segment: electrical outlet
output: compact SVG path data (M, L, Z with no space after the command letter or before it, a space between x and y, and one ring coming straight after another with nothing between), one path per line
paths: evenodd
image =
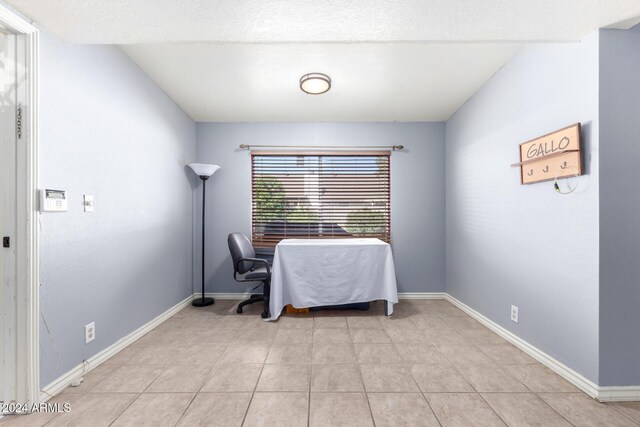
M95 322L91 322L90 324L85 325L85 344L87 344L95 339Z
M519 321L519 309L517 306L511 305L511 320L514 322L518 323Z

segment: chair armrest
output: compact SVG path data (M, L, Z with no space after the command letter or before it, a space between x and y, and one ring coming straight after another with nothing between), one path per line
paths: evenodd
M266 259L254 258L245 257L238 259L235 266L234 277L235 279L235 274L238 270L238 269L240 262L246 261L251 262L264 264L266 268L267 272L267 273L270 277L271 273L271 272L269 264L267 260Z

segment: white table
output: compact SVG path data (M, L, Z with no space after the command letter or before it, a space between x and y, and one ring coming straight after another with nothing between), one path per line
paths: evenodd
M276 246L272 269L270 300L269 304L271 317L267 320L276 320L285 306L289 304L299 308L367 302L377 300L387 300L386 314L390 315L393 311L393 304L398 302L394 263L390 245L378 239L372 238L360 238L358 239L284 239Z

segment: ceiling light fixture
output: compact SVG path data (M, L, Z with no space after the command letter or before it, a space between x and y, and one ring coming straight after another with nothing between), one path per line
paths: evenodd
M308 94L315 95L323 94L330 90L331 86L331 79L328 75L321 73L311 73L303 75L300 79L300 89L304 92Z

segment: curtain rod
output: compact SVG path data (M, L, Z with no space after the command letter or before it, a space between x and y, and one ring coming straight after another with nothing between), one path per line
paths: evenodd
M311 150L320 148L321 149L376 149L380 149L384 148L391 149L394 151L405 149L403 145L398 145L364 146L331 146L327 145L313 146L289 145L260 145L240 144L239 147L241 149L245 149L250 150L254 148L290 148L309 149Z

